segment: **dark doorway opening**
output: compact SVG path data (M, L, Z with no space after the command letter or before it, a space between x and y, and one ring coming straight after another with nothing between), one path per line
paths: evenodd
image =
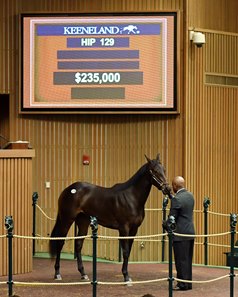
M10 128L9 117L10 119L9 109L10 95L8 94L0 94L0 148L1 148L9 141L10 135Z

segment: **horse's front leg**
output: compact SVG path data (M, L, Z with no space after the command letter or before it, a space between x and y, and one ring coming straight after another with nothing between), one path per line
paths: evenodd
M124 281L128 283L131 282L131 279L128 272L128 264L131 248L133 241L133 239L128 240L128 239L123 240L122 238L120 241L120 242L123 253L123 258L122 273L124 277Z
M134 238L130 239L124 239L126 240L121 239L120 241L123 253L123 258L122 273L124 277L124 281L127 282L127 285L130 285L131 279L128 272L128 264L129 258L131 251L132 246L134 241ZM120 236L128 236L134 237L137 233L138 228L137 226L133 226L135 227L131 228L128 235L120 233Z

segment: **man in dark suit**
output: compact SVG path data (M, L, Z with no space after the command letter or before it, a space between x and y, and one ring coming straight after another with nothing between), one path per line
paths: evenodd
M195 235L195 230L193 221L194 199L193 194L188 191L185 187L185 182L184 178L180 176L176 176L172 181L172 185L173 191L175 195L171 200L171 204L169 216L174 216L176 224L176 228L175 233L193 235ZM177 278L185 280L192 280L192 264L194 244L194 237L189 237L177 236L173 235L173 246L175 265L177 273ZM174 289L179 290L188 290L192 289L192 284L190 283L180 281Z

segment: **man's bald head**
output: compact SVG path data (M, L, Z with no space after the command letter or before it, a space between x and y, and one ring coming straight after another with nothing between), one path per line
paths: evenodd
M172 185L174 193L175 193L180 189L185 188L185 181L183 177L181 176L176 176L172 181Z

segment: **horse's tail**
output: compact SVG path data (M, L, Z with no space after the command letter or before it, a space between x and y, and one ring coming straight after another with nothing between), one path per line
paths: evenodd
M49 243L49 251L51 258L55 257L56 256L59 249L60 240L50 240ZM57 218L54 227L51 233L51 238L57 237L61 237L62 236L60 231L61 229L61 221L58 213Z

